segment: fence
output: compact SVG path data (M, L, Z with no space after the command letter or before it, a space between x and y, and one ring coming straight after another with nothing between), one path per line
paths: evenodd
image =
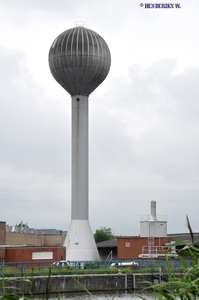
M89 274L113 274L122 273L153 274L161 272L163 274L167 272L167 268L165 260L155 259L141 259L137 260L134 260L130 262L120 260L104 261L87 261L75 262L77 261L69 262L52 264L45 262L32 263L30 262L6 263L0 263L0 278L5 277L18 277L41 276L56 275ZM174 273L183 273L184 268L181 263L178 259L172 259L168 261ZM192 262L187 260L187 266L189 266Z

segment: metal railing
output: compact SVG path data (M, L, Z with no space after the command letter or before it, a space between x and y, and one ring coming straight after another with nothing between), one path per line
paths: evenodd
M32 263L32 262L5 263L0 263L0 278L5 277L25 277L40 276L59 275L98 274L105 274L128 273L137 273L139 274L158 273L161 267L162 273L166 273L167 268L165 260L157 259L137 259L139 260L127 261L120 260L102 261L91 261L71 262L67 265L53 264L45 262ZM173 272L178 273L183 273L183 267L179 259L170 259L169 263L172 268ZM187 265L191 265L191 261L187 260Z

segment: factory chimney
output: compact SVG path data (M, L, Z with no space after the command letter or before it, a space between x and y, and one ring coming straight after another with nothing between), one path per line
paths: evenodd
M156 215L156 201L151 201L151 221L156 221L157 220Z

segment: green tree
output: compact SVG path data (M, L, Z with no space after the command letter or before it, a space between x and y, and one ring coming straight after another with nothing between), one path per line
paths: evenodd
M109 227L100 227L100 229L97 229L94 235L95 242L99 242L109 240L114 239L114 234L113 236L112 229Z
M19 232L23 232L25 228L26 229L29 228L27 223L25 223L22 221L18 224L16 224L16 227L21 231Z
M17 227L22 228L29 228L26 222L25 224L22 220L19 224L16 224Z

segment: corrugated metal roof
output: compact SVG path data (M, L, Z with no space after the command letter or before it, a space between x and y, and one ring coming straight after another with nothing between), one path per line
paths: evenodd
M95 245L97 245L97 248L104 248L108 247L109 248L113 247L117 247L117 239L114 239L110 240L99 242Z
M169 237L175 240L180 240L190 243L192 242L191 238L190 233L176 233L172 234L168 234L168 238ZM198 233L193 233L195 243L199 243L199 233L197 232Z

